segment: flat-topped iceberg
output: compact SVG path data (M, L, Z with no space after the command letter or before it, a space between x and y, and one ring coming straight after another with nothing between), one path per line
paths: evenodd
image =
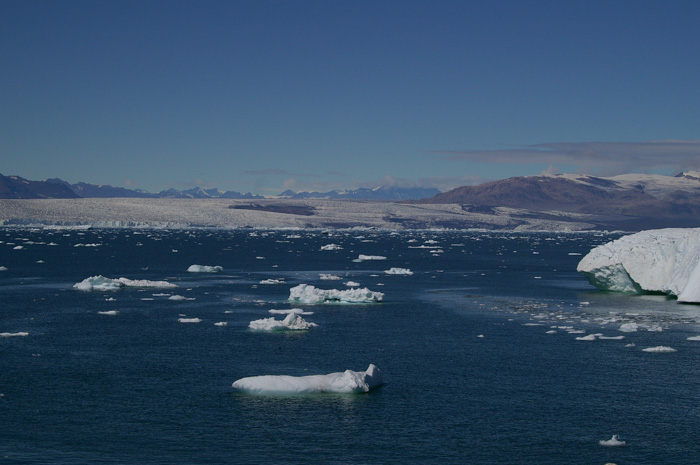
M122 277L115 279L105 277L100 275L87 278L73 286L76 289L86 291L101 291L116 290L125 287L172 288L178 287L177 285L166 281L134 280Z
M297 376L279 375L267 375L243 378L234 382L232 386L241 391L256 394L299 394L322 393L365 393L383 384L382 374L374 364L370 364L367 370L363 372L358 372L349 370L323 375Z
M295 302L311 304L326 303L370 303L383 301L384 293L372 291L367 288L353 288L345 290L323 290L307 284L300 284L290 289L290 295L288 300Z
M188 272L201 273L217 273L223 271L223 267L219 266L200 265L194 264L189 266L187 270Z
M594 248L579 262L577 270L588 278L590 283L600 289L605 290L642 293L647 292L661 292L677 297L679 302L687 302L700 303L700 228L692 229L666 229L645 231L627 236Z
M313 327L317 326L317 324L307 321L301 317L299 313L295 312L291 312L282 320L278 320L272 317L251 321L249 324L249 328L256 330L272 331L303 330L307 330Z

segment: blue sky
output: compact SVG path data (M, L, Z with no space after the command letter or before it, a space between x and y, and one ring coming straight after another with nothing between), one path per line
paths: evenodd
M167 188L210 187L269 195L287 190L323 190L395 184L449 188L496 179L554 171L612 175L627 172L668 173L700 168L700 4L697 0L519 1L266 1L69 1L3 0L0 4L0 143L0 173L34 179L58 178L156 191Z

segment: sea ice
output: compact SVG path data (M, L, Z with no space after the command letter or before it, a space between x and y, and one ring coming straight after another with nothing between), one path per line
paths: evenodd
M285 281L282 279L266 279L260 281L260 284L266 285L270 285L285 284Z
M199 265L194 264L189 266L187 270L188 272L203 273L215 273L223 271L223 267L219 266Z
M645 352L662 353L669 353L676 352L677 350L673 348L666 346L657 346L655 347L651 347L643 349L641 349Z
M1 334L0 332L0 337L8 338L9 337L22 337L27 336L30 334L27 332L16 332L12 333L8 332L2 332Z
M688 337L687 340L692 341L700 341L700 336L691 336L693 337Z
M270 309L268 312L272 314L284 314L286 315L291 313L295 313L301 315L313 315L314 313L315 312L305 311L303 309L297 308L293 308L291 309Z
M600 440L599 443L602 446L613 447L626 445L625 441L620 440L618 435L612 435L611 439L607 440Z
M322 280L341 280L342 278L336 275L324 273L320 273L319 278Z
M404 268L393 267L389 269L384 271L385 274L396 275L413 275L413 273L410 269Z
M380 260L385 260L388 258L384 256L374 255L368 255L360 254L357 259L353 260L359 262L365 261Z
M326 251L341 250L342 248L341 246L337 244L331 243L332 244L327 244L321 247L320 250L322 251Z
M344 284L348 287L357 287L361 285L357 282L353 281L348 281Z
M368 303L383 301L384 294L380 292L372 291L366 288L355 288L344 290L323 290L307 284L300 284L290 289L289 301L311 304L334 302L341 303Z
M203 321L199 318L180 318L179 317L178 322L183 323L199 323Z
M133 280L123 277L116 279L112 279L99 275L87 278L73 286L76 289L86 291L91 291L95 290L100 291L115 290L124 287L138 287L161 288L174 288L179 286L165 281Z
M118 315L119 312L115 310L111 310L107 311L98 311L98 314L103 315L114 316Z
M273 317L250 321L249 328L256 330L274 331L283 330L307 330L313 327L317 326L317 324L305 321L297 312L291 312L282 320L277 320Z
M590 251L579 263L577 269L580 273L584 274L592 285L604 290L643 293L641 292L663 292L677 297L679 302L689 302L700 303L700 228L688 229L669 229L644 231L624 237L597 247Z
M0 266L0 271L7 271L8 269L8 268L4 266Z
M319 375L302 376L298 377L285 375L267 375L243 378L236 381L232 384L234 388L244 392L255 394L298 394L321 393L365 393L381 385L383 381L381 372L374 364L370 364L367 370L363 372L359 372L348 370L341 372Z

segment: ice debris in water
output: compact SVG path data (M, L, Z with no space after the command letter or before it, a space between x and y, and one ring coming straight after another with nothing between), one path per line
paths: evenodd
M108 311L98 311L98 314L103 315L111 316L115 316L118 315L119 312L116 310L110 310Z
M27 332L13 332L15 333L7 332L2 332L1 334L0 332L0 337L8 338L9 337L22 337L27 336L30 334Z
M336 275L324 273L321 273L319 276L321 280L341 280L342 278Z
M254 330L274 331L285 330L307 330L313 327L317 326L317 324L305 321L297 312L291 312L282 320L277 320L273 317L256 320L250 322L249 327Z
M181 323L199 323L203 321L199 318L180 318L177 320Z
M616 435L612 435L611 439L605 440L600 440L599 443L602 446L613 447L626 445L625 441L619 439L619 435L614 434Z
M657 346L655 347L651 347L643 349L641 349L645 352L662 353L669 353L676 352L677 350L673 348L666 346Z
M353 260L355 262L369 261L376 260L385 260L388 258L384 256L374 255L368 255L360 254L357 259Z
M259 284L268 285L274 285L281 284L285 284L285 283L284 279L263 279L265 280L261 280Z
M337 244L331 243L332 244L327 244L321 247L320 250L322 251L326 251L341 250L342 248L341 246Z
M268 375L248 377L237 380L232 385L235 389L252 394L299 394L322 393L365 393L383 384L381 371L374 364L370 364L367 370L363 372L358 372L349 370L323 375L298 376L278 375Z
M662 292L677 297L679 302L689 302L700 303L700 228L688 229L666 229L642 231L596 247L579 262L577 270L586 276L590 283L600 289L627 292Z
M342 303L368 303L383 301L384 294L380 292L372 291L366 288L353 288L345 290L323 290L307 284L300 284L290 289L289 301L312 304L333 302Z
M389 269L384 271L385 274L396 275L413 275L413 272L409 269L405 268L393 267Z
M187 270L188 272L201 273L215 273L223 271L223 267L219 266L200 265L194 264L189 266Z
M99 291L114 290L124 287L138 287L161 288L174 288L178 287L177 285L166 281L134 280L122 277L117 279L112 279L99 275L87 278L73 286L76 289L86 291L91 291L95 290Z

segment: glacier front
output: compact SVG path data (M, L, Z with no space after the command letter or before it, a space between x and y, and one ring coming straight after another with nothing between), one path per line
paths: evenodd
M232 384L233 388L247 393L258 394L299 394L322 393L364 393L384 383L380 369L371 363L365 372L347 371L322 375L299 376L279 375L266 375L242 378Z
M649 230L626 236L594 248L578 264L577 271L585 275L591 284L603 290L641 293L646 292L660 292L677 297L679 302L700 303L700 228L668 228L670 229Z

